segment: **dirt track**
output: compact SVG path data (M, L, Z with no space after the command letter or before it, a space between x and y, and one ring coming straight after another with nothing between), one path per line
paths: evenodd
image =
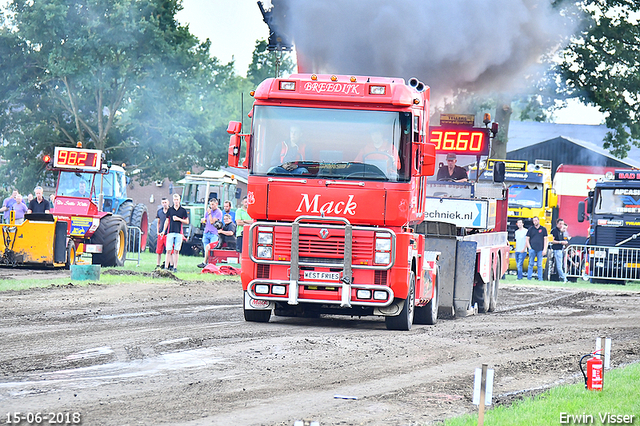
M242 318L240 281L229 280L218 283L131 284L81 287L71 286L0 293L1 314L0 377L0 421L6 422L8 412L80 412L84 425L172 424L187 425L292 425L295 419L316 419L323 425L421 425L475 410L470 401L473 369L487 363L496 370L495 392L498 403L509 403L526 391L577 379L579 355L592 351L598 334L613 338L612 365L640 361L640 294L503 286L497 313L441 322L434 327L417 325L409 332L387 332L382 319L329 317L314 320L274 317L269 324L245 323ZM335 395L357 396L357 400L334 399Z

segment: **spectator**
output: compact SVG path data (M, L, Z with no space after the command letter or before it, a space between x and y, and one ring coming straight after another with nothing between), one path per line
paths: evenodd
M186 210L180 205L180 194L173 194L173 206L170 207L167 212L167 216L163 229L167 229L166 248L165 268L175 273L177 272L178 259L183 239L182 226L189 223L188 214ZM169 268L169 264L173 264L172 268Z
M533 261L535 257L537 260L537 272L539 281L543 281L543 270L542 266L543 262L543 257L546 255L548 242L548 236L546 228L540 226L539 219L538 217L533 217L533 226L529 228L526 237L526 245L529 250L528 280L531 280L533 271Z
M468 177L467 173L465 169L456 165L457 161L457 155L454 153L449 153L446 157L447 164L439 168L437 175L437 181L443 181L466 182L468 181Z
M28 209L26 205L25 205L23 201L23 197L21 194L17 194L15 203L12 207L15 213L15 224L19 225L24 222L24 216L26 212L27 214Z
M157 229L157 242L156 246L157 262L157 269L161 269L164 268L164 262L161 261L162 254L164 253L166 246L166 225L167 213L169 209L169 200L164 196L161 200L161 207L157 211L156 217L158 218Z
M9 223L10 213L14 204L16 203L16 197L18 194L18 192L15 188L12 192L11 196L7 197L3 202L3 204L1 208L0 207L0 212L3 212L3 223Z
M245 225L249 225L254 222L247 212L248 204L248 199L246 195L242 200L242 207L239 207L236 211L236 223L237 227L236 232L236 251L242 254L243 236L243 230Z
M231 208L231 202L227 200L227 201L224 202L223 207L223 215L225 214L229 214L231 217L233 223L235 224L235 213Z
M31 202L32 201L34 197L33 194L29 193L27 197L27 204Z
M519 280L523 279L523 263L526 257L527 252L526 245L526 238L528 229L524 228L524 224L522 219L517 219L517 228L518 228L515 232L515 256L517 267L517 279Z
M209 207L202 221L205 225L203 237L203 247L205 254L205 261L196 266L203 269L206 265L208 258L208 253L211 248L215 248L219 241L218 229L222 229L222 223L223 215L218 206L218 199L212 198L209 202ZM215 222L219 222L217 228ZM209 247L210 244L213 247Z
M32 213L50 213L51 207L49 202L43 196L43 188L39 186L34 189L35 194L35 198L29 202L28 209L27 213L31 214Z
M223 219L224 224L223 229L219 230L221 247L231 250L236 250L236 226L233 222L230 214L224 214Z
M568 244L567 238L562 229L564 229L564 223L563 219L558 218L556 221L556 227L552 229L551 234L553 237L553 244L550 246L553 252L556 268L558 275L559 279L566 283L567 279L564 270L564 249Z

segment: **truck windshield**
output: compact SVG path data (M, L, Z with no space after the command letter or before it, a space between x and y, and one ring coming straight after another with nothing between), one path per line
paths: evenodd
M613 214L636 213L640 213L640 188L602 188L596 190L594 212L596 214Z
M299 175L318 178L399 181L406 181L410 179L411 151L409 147L411 132L411 114L402 112L374 111L268 106L256 106L254 112L251 163L251 173L259 175Z
M523 207L530 208L542 208L543 191L541 189L533 187L533 188L526 185L513 185L509 187L508 205L512 208L519 208Z

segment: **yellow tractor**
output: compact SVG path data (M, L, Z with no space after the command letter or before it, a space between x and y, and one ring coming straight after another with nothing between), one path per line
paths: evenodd
M15 223L14 214L12 210L9 223L0 225L2 236L0 243L0 265L5 266L40 265L54 267L67 267L75 261L75 246L72 241L67 239L67 223L59 220L51 214L26 214L24 222L20 224Z

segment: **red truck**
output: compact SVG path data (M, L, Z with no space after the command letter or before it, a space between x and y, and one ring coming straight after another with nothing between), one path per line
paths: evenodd
M437 145L430 142L429 113L429 88L415 79L389 78L335 75L298 74L285 78L270 78L261 83L254 93L251 132L241 135L241 122L230 122L229 166L248 168L248 213L256 222L244 226L241 276L244 293L244 316L247 321L268 322L271 315L316 317L321 314L383 315L388 329L410 330L413 322L435 324L439 311L463 316L473 311L476 302L482 312L496 308L498 279L507 270L509 249L506 231L506 190L481 188L474 183L459 184L455 190L466 193L466 200L452 200L454 183L426 182L434 173ZM477 146L477 138L471 140L466 128L458 127L442 141L439 154L455 148ZM466 214L438 212L437 203L451 207L451 202L458 206L473 204ZM488 149L488 132L484 133L482 150ZM490 199L497 193L502 200Z

